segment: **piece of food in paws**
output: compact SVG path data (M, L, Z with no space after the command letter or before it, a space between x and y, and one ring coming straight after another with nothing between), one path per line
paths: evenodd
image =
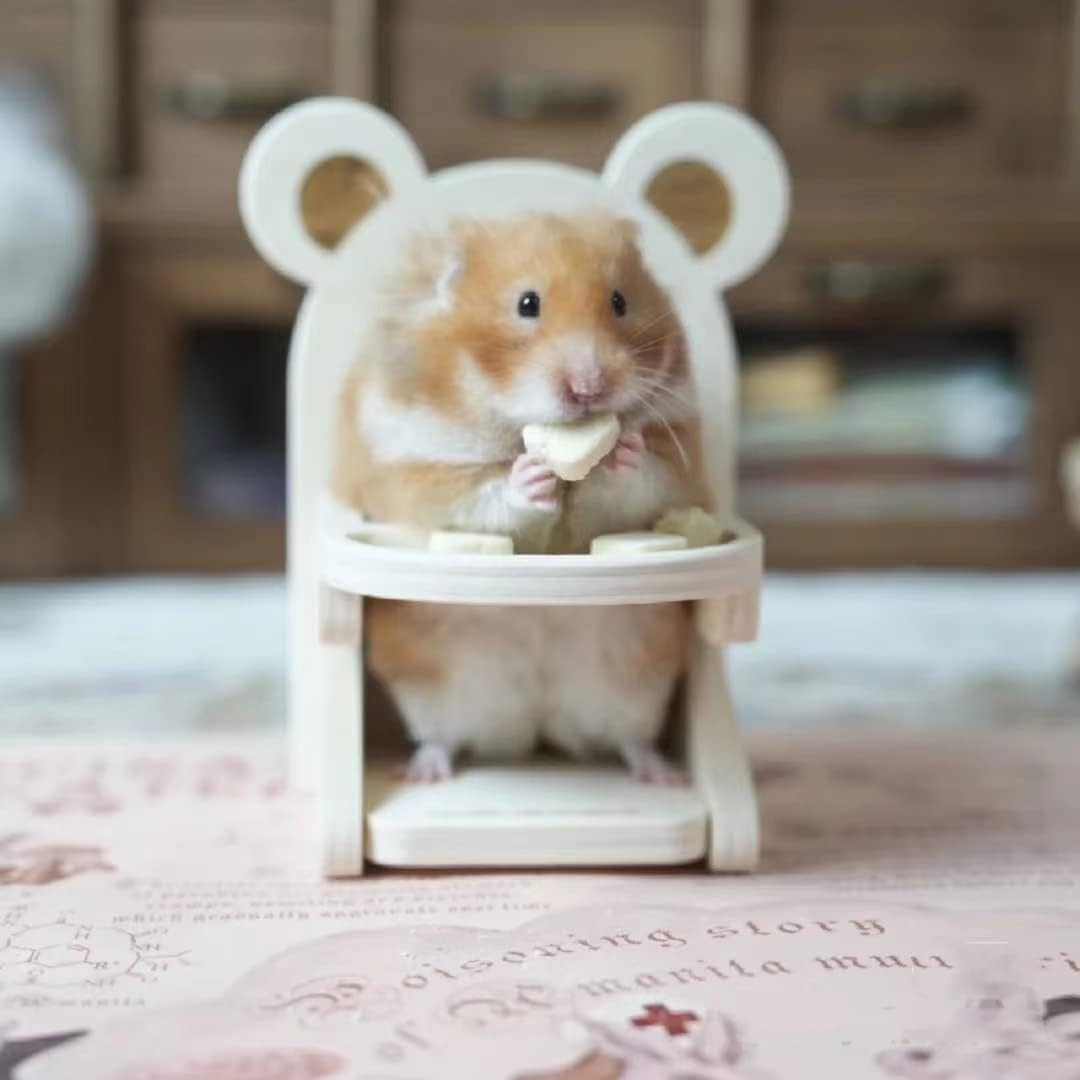
M686 537L679 535L645 531L601 535L594 538L591 543L590 554L598 556L615 556L653 553L683 550L688 546Z
M654 524L653 529L658 532L684 536L690 549L723 543L734 538L734 534L724 526L716 516L699 507L669 510Z
M349 539L359 542L381 547L422 549L428 547L429 535L426 530L413 526L388 523L370 523L348 532Z
M450 531L435 531L430 536L429 549L434 552L449 554L474 554L497 555L514 553L513 539L509 535Z
M560 479L572 482L580 481L615 447L620 435L619 419L614 414L603 414L565 423L526 425L521 434L527 451L541 455Z

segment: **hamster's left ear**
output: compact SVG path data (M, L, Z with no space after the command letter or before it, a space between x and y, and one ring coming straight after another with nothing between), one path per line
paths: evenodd
M286 276L306 286L317 279L333 259L332 247L382 196L404 194L424 181L427 175L424 161L411 137L396 120L375 107L351 99L315 98L288 108L270 120L254 137L240 171L239 197L242 220L255 247L268 262Z
M625 197L646 200L655 181L667 170L679 166L698 166L715 175L720 191L726 194L724 211L728 217L717 240L699 258L698 268L719 288L727 288L750 276L774 251L786 228L790 206L790 185L787 167L775 140L755 122L736 109L716 103L686 103L665 107L643 118L622 136L608 159L602 175L606 183Z

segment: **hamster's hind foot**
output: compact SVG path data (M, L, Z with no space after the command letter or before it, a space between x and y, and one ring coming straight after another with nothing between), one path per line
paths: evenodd
M407 764L403 765L398 772L401 778L410 783L424 784L435 783L449 779L453 774L452 755L446 746L436 743L422 743L416 748Z
M621 748L621 753L633 777L641 783L659 786L673 787L686 786L689 782L685 773L652 747L639 743L634 742L624 744Z

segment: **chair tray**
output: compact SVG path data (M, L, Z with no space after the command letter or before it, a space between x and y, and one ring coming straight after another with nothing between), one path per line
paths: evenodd
M337 530L325 530L321 537L321 577L324 583L342 592L371 597L439 603L519 605L610 605L672 602L756 593L760 587L763 557L762 536L748 524L738 522L733 539L722 544L688 550L623 556L443 554L408 548L382 547L353 539Z

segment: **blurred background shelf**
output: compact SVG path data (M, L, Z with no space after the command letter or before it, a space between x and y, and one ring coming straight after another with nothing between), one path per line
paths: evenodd
M772 567L912 565L1022 567L1080 564L1080 539L1069 529L1056 476L1061 448L1080 432L1080 24L1078 0L561 0L541 5L501 0L8 0L0 8L0 67L33 68L50 84L97 208L100 253L80 310L55 340L18 351L0 365L0 574L276 569L283 562L283 376L287 334L300 297L249 251L236 220L234 185L244 146L267 116L303 96L335 92L369 98L394 112L414 131L433 168L476 157L527 153L597 166L618 132L644 112L670 101L703 96L741 104L771 127L790 158L797 195L792 228L778 259L729 298L744 355L741 510L764 528ZM696 243L708 242L707 185L690 170L655 195ZM377 179L359 172L328 179L355 186L357 199L378 197Z

